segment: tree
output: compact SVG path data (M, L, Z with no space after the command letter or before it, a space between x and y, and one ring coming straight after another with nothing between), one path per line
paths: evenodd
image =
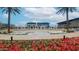
M58 7L55 9L59 10L55 13L59 14L63 14L61 15L65 14L66 16L66 28L68 33L69 31L69 12L71 12L71 13L77 10L76 7Z
M10 33L10 24L11 16L12 14L16 15L16 13L20 14L21 10L20 9L22 8L18 7L2 7L0 8L2 11L2 13L6 13L8 16L8 33Z

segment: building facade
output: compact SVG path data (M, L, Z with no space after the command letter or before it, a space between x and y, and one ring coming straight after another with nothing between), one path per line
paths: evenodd
M0 23L0 29L4 29L8 28L8 24L4 23ZM12 29L16 27L15 25L10 24L10 28Z
M45 22L41 23L37 22L39 23L32 22L28 22L30 23L27 23L26 27L29 28L33 29L38 28L38 29L45 28L49 28L49 23Z
M72 28L79 28L79 18L77 18L69 20L69 27ZM67 23L66 25L66 23L68 22L64 21L63 22L59 22L58 24L58 28L66 28Z

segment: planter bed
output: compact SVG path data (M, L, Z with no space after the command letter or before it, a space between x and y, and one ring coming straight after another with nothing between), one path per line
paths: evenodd
M79 37L74 37L72 38L58 39L59 40L54 39L48 40L49 39L43 40L15 40L11 41L9 40L0 40L0 50L3 51L79 51Z

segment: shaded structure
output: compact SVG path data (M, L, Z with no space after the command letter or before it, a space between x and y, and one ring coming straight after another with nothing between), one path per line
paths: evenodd
M45 22L41 22L43 23L39 22L38 23L32 22L30 22L26 24L27 29L28 28L35 29L37 28L40 29L43 28L41 29L45 28L49 28L49 23Z
M69 28L79 28L79 18L77 18L69 20ZM64 22L59 22L58 24L58 28L66 28L67 22L68 21L62 21Z

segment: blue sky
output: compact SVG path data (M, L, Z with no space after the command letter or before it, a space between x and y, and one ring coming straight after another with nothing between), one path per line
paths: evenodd
M21 11L22 9L21 14L13 15L11 17L11 24L14 24L18 26L23 26L28 22L49 22L51 26L56 26L58 22L65 21L66 19L65 20L65 15L58 15L56 14L57 10L53 8L39 7L38 8L32 7L33 8L30 7L26 8L22 8ZM3 15L0 10L0 22L5 23L7 23L7 14L3 13ZM79 16L79 12L72 12L74 13L69 13L69 19L78 18Z

